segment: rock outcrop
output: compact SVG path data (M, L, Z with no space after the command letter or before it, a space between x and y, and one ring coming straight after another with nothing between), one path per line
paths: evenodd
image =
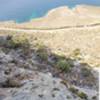
M94 76L88 64L83 64L75 60L56 55L50 52L49 49L44 48L41 46L37 48L35 47L31 48L19 47L18 43L12 45L16 45L18 46L13 46L7 47L7 43L11 43L12 44L10 39L5 41L7 41L6 45L4 45L0 46L0 100L70 100L93 100L97 100L98 96L98 76ZM62 65L65 66L66 71L61 68ZM25 51L27 48L28 52ZM60 61L61 64L57 63ZM67 68L71 68L70 70ZM14 40L13 43L15 43Z

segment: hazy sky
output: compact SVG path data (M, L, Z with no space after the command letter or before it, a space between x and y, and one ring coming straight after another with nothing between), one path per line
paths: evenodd
M40 16L42 15L50 9L52 9L52 8L64 5L67 5L72 6L78 4L89 4L96 5L100 6L100 0L0 0L0 19L15 19L15 20L19 18L19 19L22 18L24 19L22 20L27 20L28 17L33 16L31 17Z

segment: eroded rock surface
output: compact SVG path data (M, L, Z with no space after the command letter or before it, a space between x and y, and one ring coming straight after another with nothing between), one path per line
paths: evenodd
M40 55L41 54L38 50L38 54L34 49L27 51L29 52L23 51L23 49L18 47L17 49L1 46L0 49L0 100L98 100L98 76L94 76L91 71L91 70L88 65L83 63L83 64L75 60L68 59L63 58L64 60L69 61L72 63L73 67L72 67L70 72L63 72L55 67L57 62L59 58L57 55L52 54L51 55L49 51L48 58L42 58L40 57L45 57ZM44 53L42 50L42 54ZM61 56L60 61L62 58Z

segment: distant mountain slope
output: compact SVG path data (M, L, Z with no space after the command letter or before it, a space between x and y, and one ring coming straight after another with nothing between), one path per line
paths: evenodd
M69 8L65 6L66 7L62 7L56 8L48 12L48 13L45 17L38 19L34 19L31 21L27 23L22 24L25 25L29 24L27 25L34 27L35 27L39 26L37 27L43 27L41 28L45 27L46 28L51 27L49 28L53 27L52 28L65 26L69 26L84 25L96 23L100 23L100 7L87 6L83 5L84 6L76 6L75 8L71 9L69 9Z
M43 17L42 18L34 19L29 22L22 23L20 24L16 24L13 22L9 23L11 22L6 23L8 22L5 23L1 23L0 26L14 27L23 28L58 28L67 26L71 26L84 25L95 24L100 23L100 7L93 6L81 5L77 5L76 7L71 9L66 6L62 7L56 8L48 12L48 14L47 14Z

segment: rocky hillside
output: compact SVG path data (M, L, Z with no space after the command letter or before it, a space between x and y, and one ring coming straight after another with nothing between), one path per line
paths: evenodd
M98 100L99 90L98 91L99 85L98 78L99 76L97 70L94 69L100 66L100 11L100 7L89 6L81 5L82 6L77 6L71 10L67 7L62 7L51 10L49 13L42 18L36 19L29 22L19 24L12 21L8 22L1 22L0 25L0 100Z
M80 61L81 59L80 55L80 51L79 49L75 49L73 53L73 56L69 55L70 56L65 56L64 54L58 53L53 52L50 47L46 45L40 40L36 37L31 34L21 33L21 34L9 32L9 34L3 34L6 32L2 31L0 37L0 100L98 100L98 73L91 69L91 66L86 63ZM44 36L46 38L47 38L45 34Z

